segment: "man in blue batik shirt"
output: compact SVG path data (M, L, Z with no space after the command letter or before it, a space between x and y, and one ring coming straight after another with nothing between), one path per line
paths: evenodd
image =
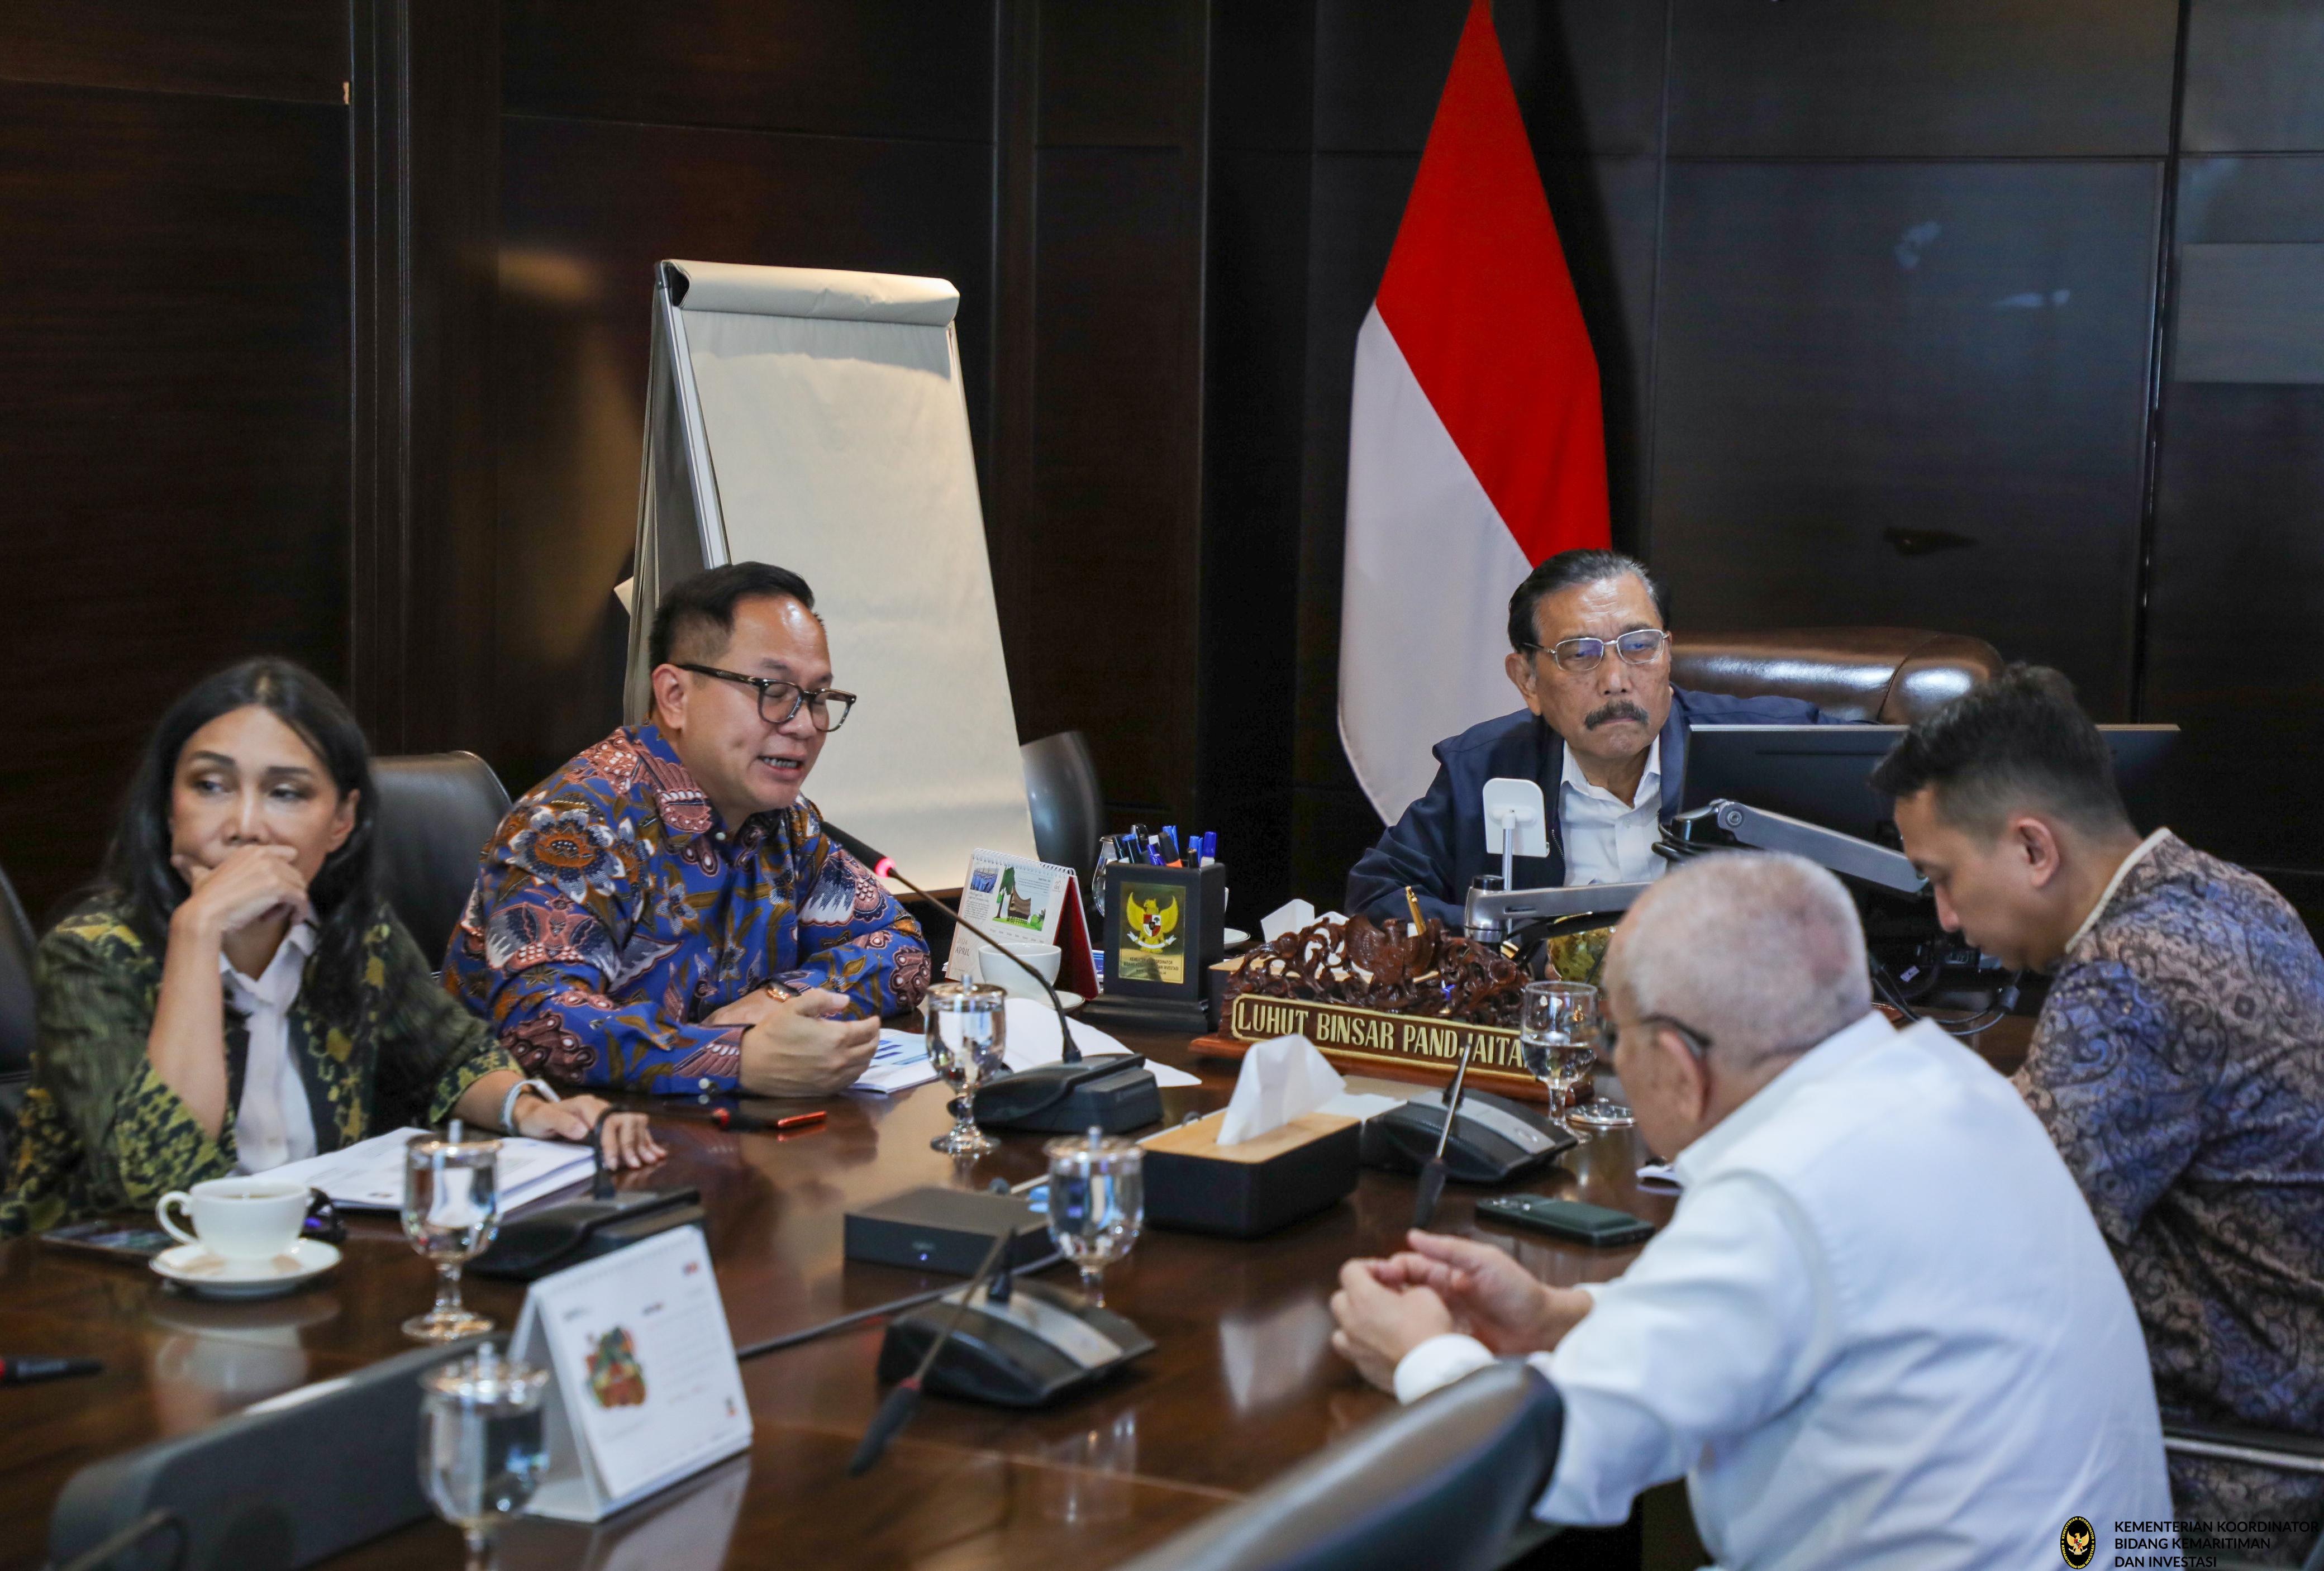
M1551 556L1531 572L1510 597L1507 671L1526 708L1476 725L1435 745L1440 767L1432 783L1350 872L1347 910L1375 918L1406 916L1406 887L1413 889L1424 913L1457 929L1471 877L1501 866L1488 848L1480 791L1492 777L1538 781L1549 812L1547 858L1517 857L1517 888L1653 881L1668 864L1654 853L1663 820L1679 810L1688 730L1695 724L1809 724L1824 718L1812 703L1777 697L1740 698L1675 688L1671 682L1670 642L1654 585L1641 563L1609 550L1575 550Z
M828 645L807 585L792 572L745 562L696 575L665 595L651 633L653 718L595 744L518 802L486 850L478 881L446 959L445 985L493 1025L503 1043L529 1070L570 1082L678 1094L829 1095L855 1081L876 1047L879 1017L916 1006L932 976L921 932L872 874L835 841L801 789L828 735L844 718L853 696L833 688Z
M1914 725L1872 776L1876 788L1893 795L1904 849L1930 881L1941 919L2005 966L2049 971L2053 977L2015 1085L2056 1143L2116 1257L2143 1324L2165 1419L2311 1436L2324 1429L2324 956L2295 910L2258 875L2200 851L2162 828L2141 839L2119 798L2107 746L2058 671L2017 666ZM2298 1563L2324 1510L2324 1476L2181 1452L2171 1456L2173 1499L2181 1519L2309 1524L2279 1535L2262 1564Z

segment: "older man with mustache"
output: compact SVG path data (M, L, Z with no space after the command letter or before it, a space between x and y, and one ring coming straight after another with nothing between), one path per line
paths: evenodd
M1416 892L1423 912L1457 927L1472 875L1499 869L1499 855L1489 853L1480 797L1484 782L1498 776L1536 780L1553 805L1547 858L1517 858L1517 887L1643 882L1657 879L1668 864L1654 853L1662 818L1679 810L1687 731L1694 724L1803 724L1825 721L1813 704L1779 698L1742 698L1675 688L1670 681L1670 643L1656 587L1642 563L1610 550L1580 550L1552 556L1534 569L1510 597L1507 671L1526 707L1473 727L1434 748L1440 767L1430 787L1350 873L1347 910L1377 918L1406 915L1406 887Z

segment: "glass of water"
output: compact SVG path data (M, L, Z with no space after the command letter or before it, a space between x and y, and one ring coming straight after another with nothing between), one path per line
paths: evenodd
M403 1229L413 1248L437 1265L439 1282L431 1311L404 1321L401 1328L406 1335L422 1342L446 1342L489 1332L495 1323L462 1305L460 1275L465 1263L489 1246L496 1234L500 1213L497 1171L498 1141L462 1139L456 1121L449 1137L415 1139L407 1145L405 1193L401 1215Z
M945 982L929 987L924 1004L928 1060L955 1093L949 1105L956 1122L951 1129L930 1142L932 1149L957 1156L978 1156L998 1149L999 1142L977 1127L973 1119L973 1092L980 1085L1005 1071L1006 992L991 984Z
M1530 983L1523 990L1520 1022L1520 1049L1527 1069L1548 1091L1553 1117L1564 1117L1589 1084L1599 1037L1597 989L1590 984L1553 980Z
M1084 1138L1065 1137L1048 1142L1047 1226L1061 1253L1080 1270L1087 1299L1093 1308L1103 1306L1102 1273L1109 1265L1127 1257L1138 1238L1143 1221L1142 1149L1130 1141L1109 1138L1093 1126Z
M475 1356L456 1360L422 1376L423 1400L418 1459L422 1487L438 1514L464 1531L470 1571L482 1571L492 1564L493 1535L501 1522L522 1510L538 1485L547 1462L541 1403L548 1372L503 1358L490 1343Z

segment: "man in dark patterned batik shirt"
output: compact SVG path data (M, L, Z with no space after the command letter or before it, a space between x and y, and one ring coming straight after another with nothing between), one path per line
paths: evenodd
M664 596L651 633L652 719L596 744L519 801L494 836L446 961L445 985L492 1024L503 1045L529 1071L588 1086L620 1086L672 1094L738 1090L760 1095L827 1095L853 1083L876 1047L879 1017L916 1006L931 977L930 957L918 929L872 874L835 841L800 790L829 733L844 720L853 696L833 689L828 646L807 583L782 568L749 562L710 570L678 585Z
M2292 908L2263 880L2159 830L2142 841L2122 807L2106 744L2058 672L2018 666L1913 727L1872 777L1894 796L1905 850L1932 883L1941 920L2006 966L2055 972L2017 1085L2060 1148L2116 1254L2140 1315L2167 1417L2313 1434L2324 1429L2324 957ZM2172 1490L2181 1518L2313 1520L2324 1510L2324 1479L2172 1455Z

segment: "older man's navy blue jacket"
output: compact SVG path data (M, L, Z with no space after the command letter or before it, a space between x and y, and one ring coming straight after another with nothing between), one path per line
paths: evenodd
M1518 856L1515 862L1516 888L1555 887L1566 882L1557 809L1563 742L1549 725L1526 709L1478 725L1433 748L1440 766L1431 785L1351 870L1347 911L1376 918L1407 916L1403 891L1408 884L1420 899L1423 912L1458 929L1466 892L1475 873L1500 871L1499 855L1488 850L1480 790L1489 778L1514 777L1539 781L1548 808L1549 856ZM1804 701L1774 697L1740 698L1674 688L1671 709L1660 735L1661 816L1666 819L1681 809L1687 734L1694 724L1797 725L1826 722L1817 707Z

